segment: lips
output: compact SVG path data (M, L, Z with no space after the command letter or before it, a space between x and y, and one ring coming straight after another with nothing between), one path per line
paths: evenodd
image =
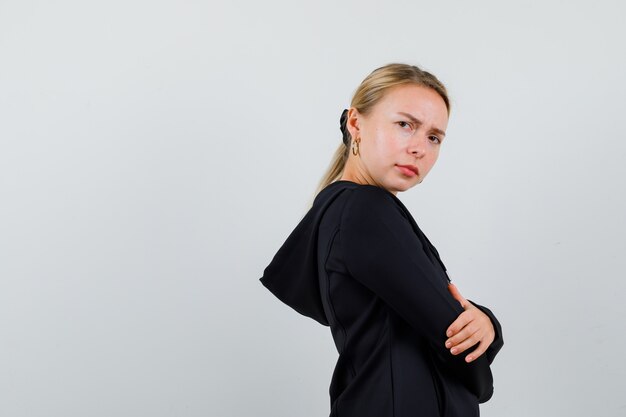
M412 171L416 174L414 175L419 175L419 171L417 167L412 165L398 165L398 167L404 168Z

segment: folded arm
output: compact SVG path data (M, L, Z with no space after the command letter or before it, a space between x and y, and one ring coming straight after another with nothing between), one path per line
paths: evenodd
M503 344L501 326L491 311L487 308L474 303L464 298L455 285L450 283L448 288L453 297L457 300L465 311L449 326L446 333L449 338L446 342L446 347L450 350L453 355L458 355L469 350L471 348L475 348L465 356L465 361L470 362L485 353L490 365Z
M407 219L396 204L386 192L375 187L365 187L353 190L342 215L340 231L346 265L352 276L375 293L410 324L429 344L437 361L450 370L481 400L490 397L493 390L493 381L487 357L483 355L468 363L462 357L451 354L444 344L447 340L446 331L464 310L449 292L445 278L437 268L442 268L427 257L421 242Z

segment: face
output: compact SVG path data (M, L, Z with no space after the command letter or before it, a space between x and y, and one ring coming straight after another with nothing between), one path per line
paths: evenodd
M395 194L399 191L405 191L421 182L429 172L437 160L448 122L448 112L444 101L440 95L430 88L411 84L392 87L367 115L361 114L354 108L349 109L347 126L353 139L359 140L359 155L355 156L349 150L349 157L342 178L358 183L375 185L386 189Z

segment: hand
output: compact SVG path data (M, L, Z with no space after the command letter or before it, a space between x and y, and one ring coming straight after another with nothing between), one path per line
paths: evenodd
M488 316L462 296L457 288L454 284L450 283L448 288L453 297L460 302L464 310L452 324L448 328L446 334L448 338L444 346L450 350L453 355L457 355L476 345L478 346L465 357L466 362L471 362L483 354L495 339L495 331L492 323Z

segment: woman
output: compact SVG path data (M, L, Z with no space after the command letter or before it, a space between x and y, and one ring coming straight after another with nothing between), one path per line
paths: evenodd
M414 66L392 63L374 71L363 81L355 93L349 110L343 112L340 123L343 141L310 209L281 247L265 270L261 282L280 299L297 311L330 327L339 355L330 386L331 417L479 416L478 404L487 401L494 392L490 365L503 344L501 327L491 311L465 299L451 283L436 250L419 228L410 213L396 195L417 185L425 178L437 159L447 126L450 107L446 89L433 75Z

